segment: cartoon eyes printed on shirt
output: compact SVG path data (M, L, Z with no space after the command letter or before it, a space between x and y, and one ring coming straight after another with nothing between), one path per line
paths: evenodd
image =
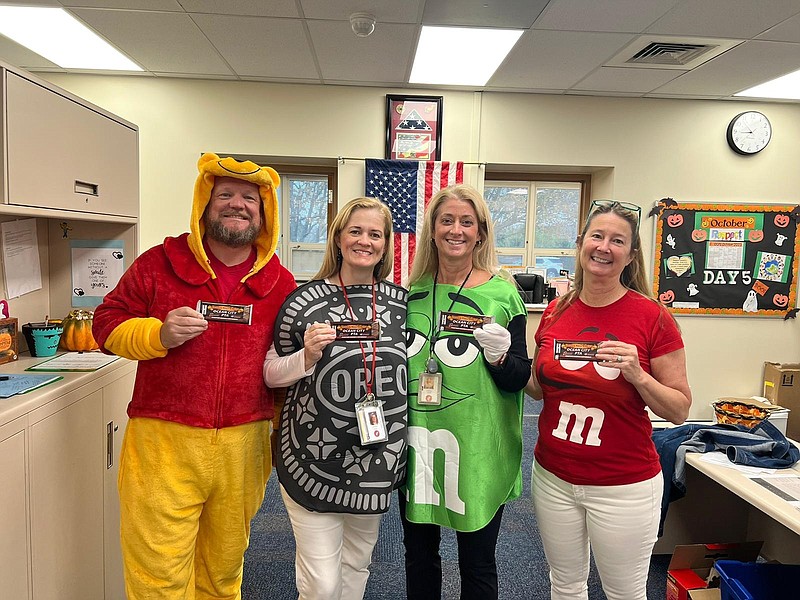
M571 371L576 371L591 363L599 376L606 380L611 381L619 377L621 371L616 367L606 367L595 361L567 360L559 360L559 362L564 369ZM586 327L578 333L578 338L584 334L588 333L593 334L599 333L599 328L595 327ZM618 341L618 338L612 334L606 332L605 339Z
M481 349L477 342L472 335L456 334L439 331L432 351L444 367L459 368L468 366L480 355ZM409 358L418 354L423 349L433 328L429 328L425 332L407 325L407 354ZM450 292L448 299L456 302L451 310L458 312L458 305L463 305L468 307L477 314L481 314L481 309L468 298ZM414 300L427 297L428 291L412 295L408 300ZM424 315L426 325L432 321L430 315ZM440 310L437 305L437 314Z
M481 355L481 348L472 335L447 332L439 332L433 346L433 353L443 377L441 405L435 406L417 405L415 401L419 382L418 373L409 372L409 411L432 412L449 409L459 405L462 401L472 399L475 395L473 389L462 389L461 382L470 381ZM423 352L427 359L428 343L432 331L431 314L419 311L409 311L406 331L406 352L409 359ZM447 309L451 301L456 299L452 311L481 314L483 312L471 299L451 293L448 297ZM409 295L409 301L426 298L430 292L420 292ZM468 368L455 376L451 369ZM436 305L437 314L442 309ZM427 311L432 310L428 304Z

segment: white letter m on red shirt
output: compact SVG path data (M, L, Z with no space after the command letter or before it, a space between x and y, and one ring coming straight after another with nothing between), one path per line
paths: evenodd
M604 419L604 412L598 408L589 408L563 401L559 405L561 416L557 427L553 430L552 435L557 438L579 444L584 444L592 446L599 446L601 442L599 435ZM583 435L588 420L592 421L584 440ZM567 427L573 421L571 432L568 437Z

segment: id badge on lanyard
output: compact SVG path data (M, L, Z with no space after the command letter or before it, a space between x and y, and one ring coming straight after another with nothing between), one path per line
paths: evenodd
M388 438L386 424L382 408L382 404L372 393L368 393L363 399L355 404L355 408L358 424L361 445L367 445L386 441Z

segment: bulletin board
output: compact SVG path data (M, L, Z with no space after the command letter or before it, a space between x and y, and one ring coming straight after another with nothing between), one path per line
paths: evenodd
M684 204L665 198L649 214L657 217L654 258L654 290L657 297L672 313L681 314L779 317L787 318L795 315L800 237L800 206L756 204Z

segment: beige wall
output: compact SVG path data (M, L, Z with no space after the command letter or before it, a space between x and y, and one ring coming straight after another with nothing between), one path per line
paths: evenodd
M434 93L444 96L443 158L554 169L588 169L596 174L593 184L594 197L611 197L640 204L647 211L657 199L670 195L678 201L800 203L800 143L800 106L792 104L478 93L446 91ZM385 95L399 90L121 77L50 75L48 80L137 124L140 129L141 173L141 250L157 244L166 236L186 230L196 161L203 150L276 156L349 157L383 157ZM800 362L800 338L797 321L743 317L679 317L686 343L694 403L692 417L710 416L709 403L719 396L761 394L762 361ZM753 108L763 111L771 120L775 134L769 148L755 157L740 157L727 148L724 131L736 113ZM344 200L363 193L364 167L361 161L346 161L340 168L339 199ZM652 248L654 227L643 227L644 248ZM482 170L472 166L466 176L471 183L480 184Z

